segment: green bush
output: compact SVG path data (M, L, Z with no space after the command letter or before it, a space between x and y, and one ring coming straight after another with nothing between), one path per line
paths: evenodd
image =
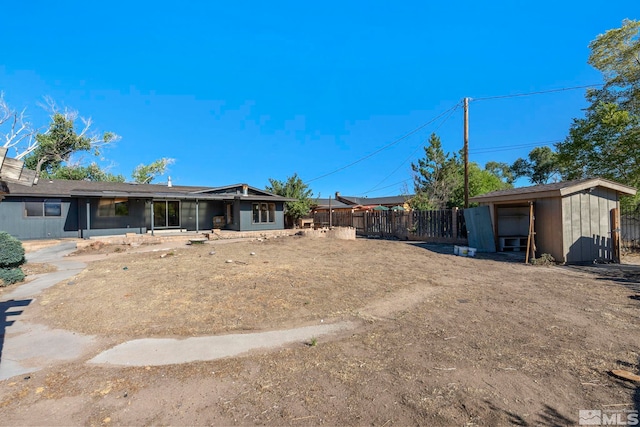
M0 268L9 268L18 267L26 262L25 257L24 258L25 252L21 242L12 236L5 232L0 232Z
M4 286L24 280L25 274L19 267L26 262L24 249L21 242L12 236L5 232L0 232L0 279L2 282L0 286Z
M0 269L0 278L3 282L0 282L0 287L12 284L24 280L25 276L24 272L18 267L13 268L4 268Z

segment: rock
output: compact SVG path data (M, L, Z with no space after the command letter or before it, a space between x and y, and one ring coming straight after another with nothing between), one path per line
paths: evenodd
M257 254L255 252L251 252L250 254L251 256L255 256Z
M226 260L226 263L233 263L233 260Z
M210 253L209 251L209 255L214 255L217 253L215 251L211 251Z

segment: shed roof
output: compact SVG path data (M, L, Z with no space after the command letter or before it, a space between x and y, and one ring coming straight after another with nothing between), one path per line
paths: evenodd
M469 200L473 202L501 202L531 200L536 199L552 197L562 197L567 195L597 187L604 187L616 191L621 194L632 195L636 195L636 189L616 182L600 178L589 178L585 179L568 181L502 190L487 193L482 195L471 197Z

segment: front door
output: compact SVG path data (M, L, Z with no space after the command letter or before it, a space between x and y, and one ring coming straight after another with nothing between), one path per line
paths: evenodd
M176 200L154 200L154 228L180 228L180 202Z

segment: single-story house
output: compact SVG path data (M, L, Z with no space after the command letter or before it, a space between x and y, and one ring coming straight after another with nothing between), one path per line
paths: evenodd
M489 226L493 233L494 243L499 251L526 251L528 241L530 234L535 244L537 257L544 253L552 255L556 261L563 263L592 263L596 261L619 261L620 246L619 231L619 196L636 194L635 188L604 179L592 178L497 191L473 197L469 200L488 208L485 222L481 221L475 224L466 223L470 233L481 236Z
M167 185L59 180L41 180L36 185L30 186L9 182L0 187L0 229L20 239L32 239L74 237L86 238L94 236L134 233L142 234L159 230L191 231L210 230L214 228L241 231L284 229L284 202L291 200L245 184L240 184L218 187L175 186Z

